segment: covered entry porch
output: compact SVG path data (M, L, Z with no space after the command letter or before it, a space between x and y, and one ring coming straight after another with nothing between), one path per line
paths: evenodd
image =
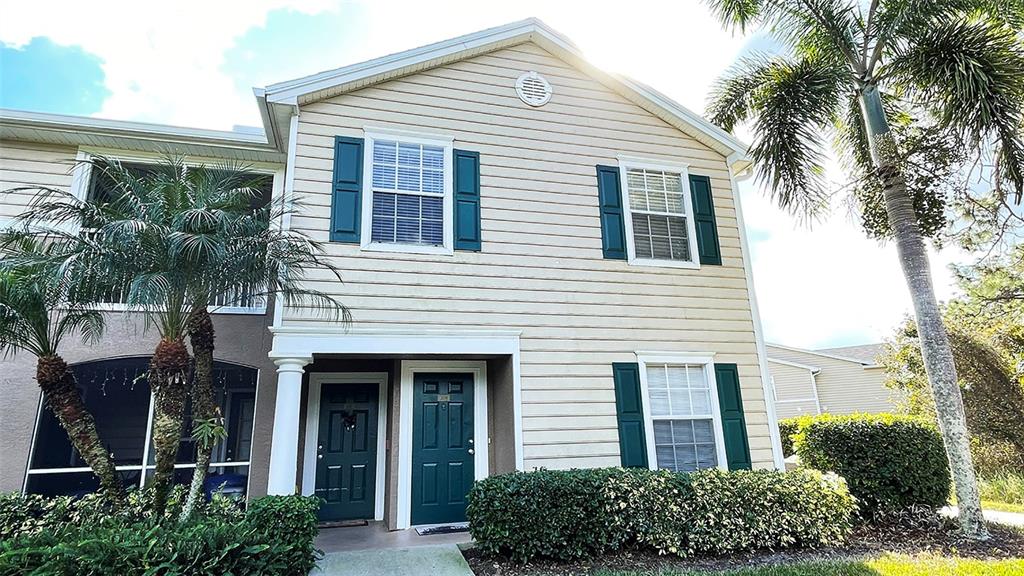
M324 332L302 327L273 328L275 342L270 355L279 368L268 485L268 494L301 493L322 498L321 519L323 523L380 522L388 531L465 522L465 497L474 480L522 468L518 333L485 331L394 333L351 331Z

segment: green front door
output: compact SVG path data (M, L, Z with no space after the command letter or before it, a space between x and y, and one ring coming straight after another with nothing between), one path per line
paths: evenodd
M324 383L321 387L319 432L318 438L315 494L323 500L319 513L320 521L331 521L374 518L375 503L378 408L378 384L338 384Z
M473 397L473 375L459 373L417 373L414 378L413 407L412 494L411 520L414 525L449 523L465 521L466 496L474 480Z

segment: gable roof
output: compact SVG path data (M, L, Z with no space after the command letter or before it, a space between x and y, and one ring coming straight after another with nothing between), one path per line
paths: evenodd
M885 345L882 343L871 344L821 349L817 350L817 352L842 356L859 360L869 364L877 364L877 358L884 350Z
M748 146L727 132L649 86L625 76L606 72L587 62L579 49L571 41L536 18L523 20L371 60L270 85L262 89L254 89L266 125L276 133L267 137L280 142L288 140L287 127L291 115L298 106L327 98L389 80L527 42L533 42L553 55L565 61L624 97L726 157L736 174L749 167Z
M866 368L876 367L877 364L873 357L867 360L848 354L842 354L843 348L814 350L800 348L771 343L765 342L767 349L775 348L781 350L790 351L839 360L860 365ZM775 361L771 356L771 350L768 350L769 356L769 361ZM883 346L881 344L872 346ZM858 347L847 347L850 348L860 348Z

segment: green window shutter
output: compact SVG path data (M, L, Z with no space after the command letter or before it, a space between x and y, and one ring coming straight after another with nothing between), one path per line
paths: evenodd
M635 363L613 363L613 371L621 462L622 467L648 468L647 447L645 437L645 424L641 394L639 365Z
M699 260L701 265L722 265L721 257L710 179L706 176L690 175L689 179L697 240Z
M336 136L335 141L330 238L333 242L360 243L361 200L364 144L364 139Z
M478 152L459 150L454 150L454 248L458 250L481 251L480 198L480 177L479 173L480 161Z
M614 166L607 166L597 165L597 171L603 255L605 259L626 259L625 230L623 216L623 209L619 168Z
M746 469L751 469L751 461L738 374L737 364L715 364L715 371L724 439L729 470Z

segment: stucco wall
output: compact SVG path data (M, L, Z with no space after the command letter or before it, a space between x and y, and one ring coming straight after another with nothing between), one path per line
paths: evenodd
M271 318L265 316L214 314L215 329L217 334L215 359L256 368L259 372L250 472L250 496L265 495L276 390L276 368L267 356L272 338L266 327ZM22 490L40 396L35 377L35 358L27 354L0 359L0 427L4 432L0 437L0 491ZM60 353L69 364L121 357L151 356L158 339L156 331L145 332L140 317L111 312L107 315L107 331L101 342L89 346L73 338L66 340Z

